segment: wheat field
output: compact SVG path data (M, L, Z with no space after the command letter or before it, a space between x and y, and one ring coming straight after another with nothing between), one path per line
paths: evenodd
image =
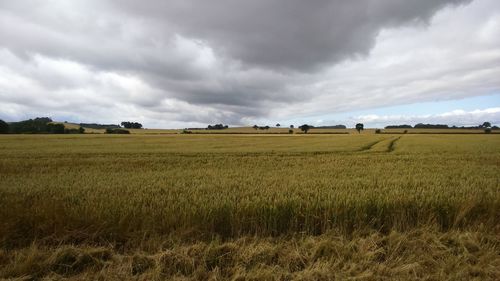
M365 134L272 135L252 134L239 135L195 134L149 135L143 134L119 135L90 134L80 135L0 135L0 278L14 279L125 280L499 280L500 274L500 136L484 134Z

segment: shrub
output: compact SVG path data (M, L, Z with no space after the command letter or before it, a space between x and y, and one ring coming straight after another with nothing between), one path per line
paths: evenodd
M293 134L294 132L295 131L291 129L287 132L290 134Z
M106 128L106 134L130 134L130 131L123 129L112 129L108 128L107 130Z
M490 129L492 128L487 128L483 131L487 134L490 134L492 130Z
M376 134L380 134L381 132L381 130L380 129L376 129L375 132Z

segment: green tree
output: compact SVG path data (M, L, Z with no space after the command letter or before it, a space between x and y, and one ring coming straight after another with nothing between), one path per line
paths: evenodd
M362 130L364 130L364 124L360 123L357 123L355 127L359 134Z
M65 132L65 128L63 124L57 123L48 123L47 126L47 131L48 133L57 134L64 134Z
M299 129L305 133L306 135L308 132L312 127L312 126L305 124L300 126L299 125Z
M9 133L9 124L4 121L0 119L0 134L5 134Z

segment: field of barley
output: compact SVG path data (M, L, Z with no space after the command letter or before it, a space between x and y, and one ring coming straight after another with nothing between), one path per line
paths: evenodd
M328 134L285 134L289 129L283 134L142 134L120 135L91 134L77 135L0 135L0 278L23 280L328 280L500 280L500 134Z

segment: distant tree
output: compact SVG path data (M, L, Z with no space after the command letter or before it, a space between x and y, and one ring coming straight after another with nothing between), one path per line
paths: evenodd
M380 134L381 132L381 130L380 129L376 129L375 132L376 134Z
M288 133L291 134L295 133L294 132L294 130L293 129L289 129Z
M121 122L121 124L124 128L129 129L142 129L143 125L137 122L133 122L123 121L125 122Z
M106 134L130 134L130 131L123 129L115 129L107 128L106 130Z
M48 126L48 124L52 122L52 119L51 119L47 117L38 117L40 118L31 119L18 122L16 122L9 124L10 130L13 133L27 133L31 134L42 133L49 133Z
M299 129L305 133L306 135L308 132L312 127L312 126L305 124L300 126L299 125Z
M256 131L259 127L258 125L254 125L253 127Z
M79 129L78 128L80 134L84 134L85 133L85 129L84 128L80 126Z
M114 124L105 124L87 123L80 123L79 125L86 128L97 129L106 129L111 128L109 129L121 128L120 125Z
M415 125L414 128L421 129L448 129L449 127L448 125L444 124L425 124L419 123Z
M362 130L364 130L364 124L360 123L357 123L355 127L359 134Z
M491 127L491 123L489 122L484 122L482 125L483 128L490 128Z
M408 128L412 128L412 126L410 125L406 125L407 124L403 125L389 125L384 128L387 129L395 129Z
M47 131L48 133L57 134L64 134L65 132L65 128L63 124L59 123L48 123L47 126Z
M290 125L290 128L293 129L294 129L294 125Z
M329 129L344 129L348 128L344 125L328 125L326 126L317 126L314 128Z
M276 125L276 127L280 128L278 127L282 126L278 123Z
M9 132L9 124L4 121L0 119L0 134L8 134Z
M214 125L208 125L207 128L209 130L218 130L227 129L228 127L228 125L218 124Z

